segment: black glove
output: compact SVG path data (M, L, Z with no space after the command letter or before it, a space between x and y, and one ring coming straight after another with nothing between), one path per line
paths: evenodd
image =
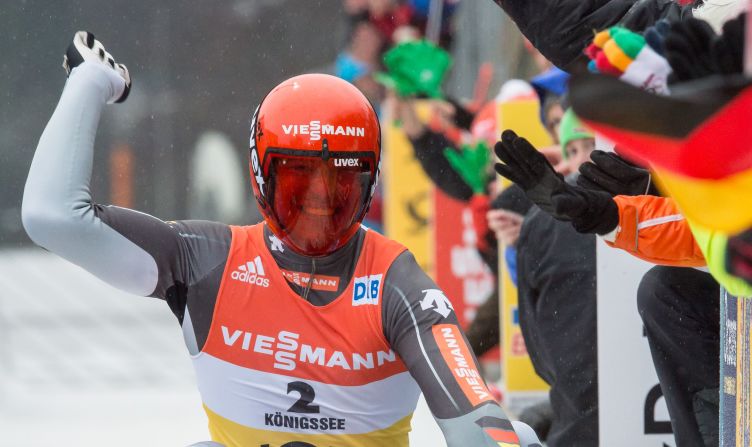
M647 28L644 33L644 37L647 44L657 53L662 56L664 55L664 41L670 29L670 22L666 19L661 19L652 26Z
M749 229L728 239L726 254L726 270L733 275L743 279L752 285L752 229Z
M640 167L633 165L614 153L595 150L590 155L591 161L582 164L579 169L580 175L577 180L578 185L589 190L604 191L613 196L620 195L660 195L651 180L651 175L649 171Z
M721 74L728 75L738 74L742 73L743 69L744 39L746 19L746 13L740 15L736 18L728 21L723 25L721 36L713 43L713 58L718 70Z
M502 133L500 141L496 143L494 150L498 158L505 163L495 163L495 170L501 175L521 187L529 199L545 211L555 216L555 211L551 201L551 195L556 189L565 184L563 177L555 171L543 154L534 148L526 139L519 137L512 130L506 130Z
M469 130L476 115L471 112L463 105L458 101L450 97L446 97L447 101L454 106L455 110L453 121L455 125L459 128Z
M555 191L551 198L556 212L555 216L561 220L569 220L577 232L584 233L593 233L604 235L612 231L618 226L619 220L618 206L609 193L601 191L594 191L565 184L564 187Z
M665 56L673 70L669 78L669 83L689 81L717 74L717 70L712 53L712 45L717 36L708 23L702 20L694 18L689 18L679 21L673 22L664 41Z
M712 75L730 75L742 73L743 69L744 36L745 32L746 12L724 24L721 36L717 36L712 29L705 21L693 18L689 18L672 24L664 42L666 58L674 71L669 78L669 83L689 81Z
M530 200L558 220L571 221L577 232L606 234L616 228L619 218L617 205L608 193L597 191L591 191L575 186L568 185L560 174L556 173L543 154L538 151L525 139L517 136L512 130L502 132L501 141L497 142L494 149L497 156L504 164L496 163L495 168L498 173L521 187Z

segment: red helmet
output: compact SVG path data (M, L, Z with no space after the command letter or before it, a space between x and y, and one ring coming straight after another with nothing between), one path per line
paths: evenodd
M252 119L250 142L250 166L252 186L261 211L272 232L295 251L308 256L323 256L341 247L357 232L361 222L368 209L378 178L381 157L380 130L377 115L366 97L353 85L339 78L323 74L308 74L291 78L278 85L262 100Z

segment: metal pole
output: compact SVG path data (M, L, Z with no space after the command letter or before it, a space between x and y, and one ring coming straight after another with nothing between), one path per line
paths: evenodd
M426 39L436 44L438 44L442 26L443 8L443 0L431 0L429 7L429 13L426 28Z

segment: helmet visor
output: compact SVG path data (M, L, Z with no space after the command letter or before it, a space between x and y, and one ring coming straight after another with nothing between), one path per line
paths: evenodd
M270 181L269 197L279 237L299 253L310 256L321 256L332 252L346 243L356 232L370 196L369 189L374 170L373 159L368 157L353 157L353 153L342 157L331 157L324 161L320 156L296 156L277 154L271 154L269 177Z

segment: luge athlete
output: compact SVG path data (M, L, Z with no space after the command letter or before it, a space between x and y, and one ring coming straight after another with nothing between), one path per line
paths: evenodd
M69 76L58 105L40 139L24 192L23 223L34 242L82 267L113 286L135 294L164 299L178 319L194 365L212 439L227 446L359 446L407 446L412 414L421 390L450 447L539 445L519 440L513 426L488 391L448 299L403 246L361 226L378 176L381 156L379 123L371 105L355 87L337 77L315 74L294 77L273 88L253 114L250 139L250 165L253 190L266 222L252 226L233 226L207 221L164 221L131 209L95 204L89 194L95 135L104 104L124 101L131 87L127 68L113 59L91 33L78 32L67 52L64 65ZM515 423L521 435L529 427Z

